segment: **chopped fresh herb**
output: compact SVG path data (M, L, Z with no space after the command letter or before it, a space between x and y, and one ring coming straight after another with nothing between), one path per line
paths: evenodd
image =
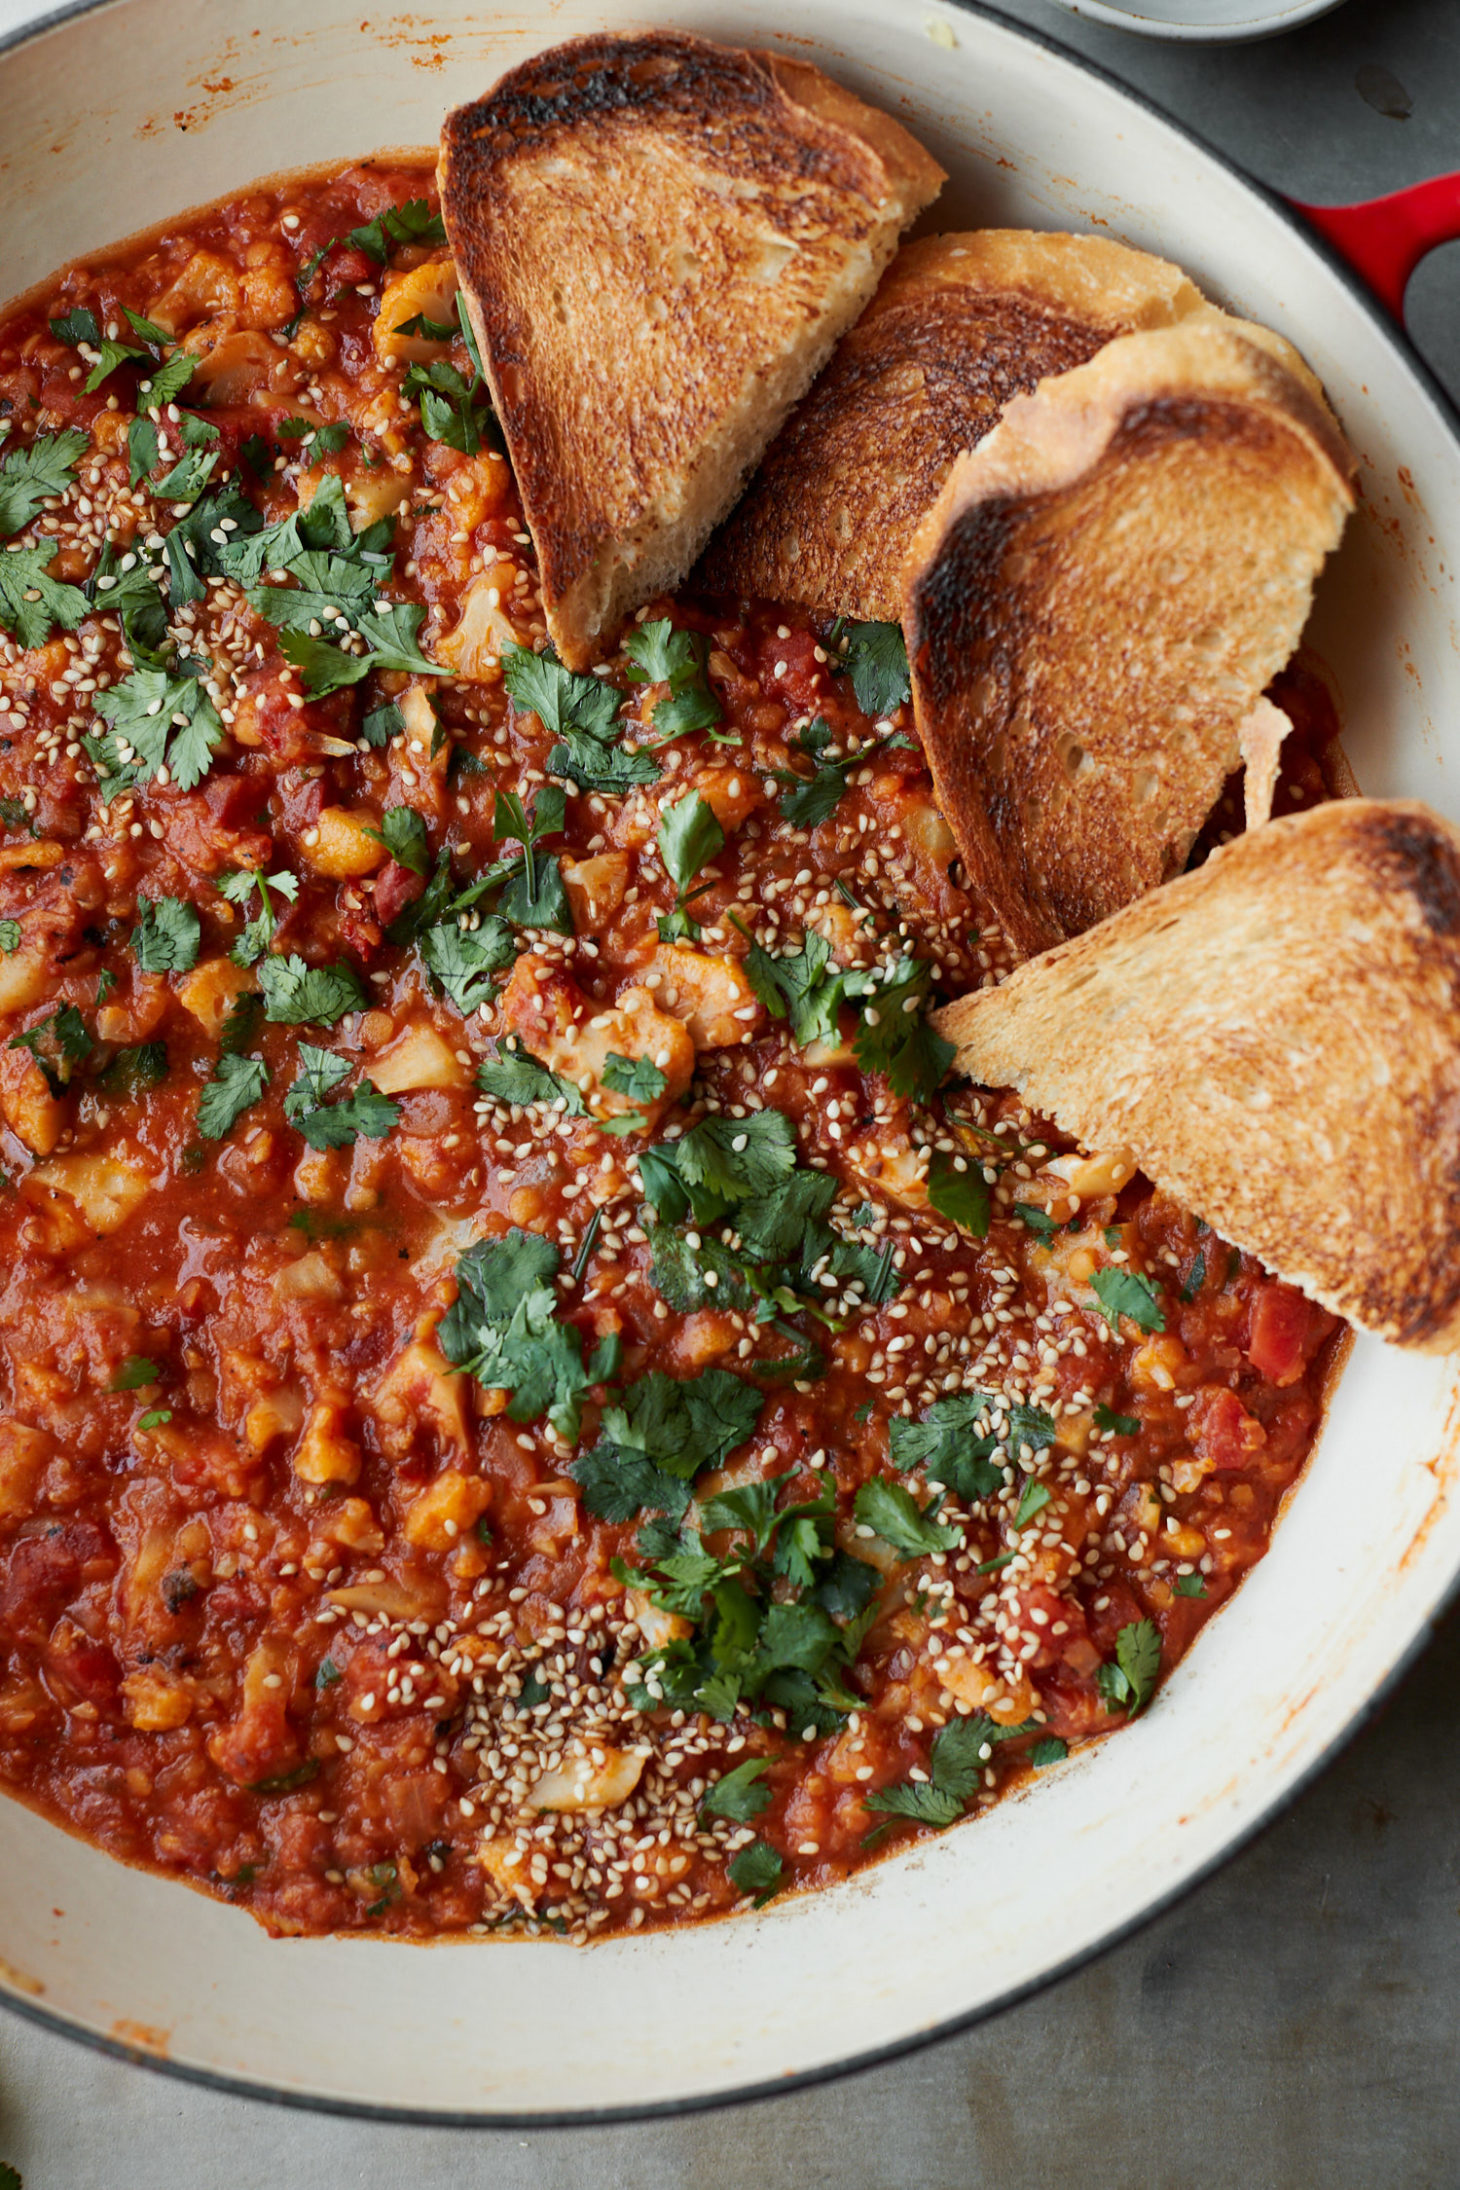
M873 622L852 622L844 627L844 644L839 667L850 677L858 707L869 717L886 717L911 698L910 670L902 630L896 623Z
M84 589L87 599L100 614L116 617L135 662L142 667L164 668L164 651L168 642L168 610L157 580L162 566L148 561L146 554L134 546L120 554L109 538Z
M74 462L89 445L89 436L82 430L70 428L52 435L37 436L30 444L11 447L0 459L0 538L9 538L32 520L49 497L64 495L75 479Z
M0 626L12 633L22 649L31 650L44 646L54 628L73 632L90 607L86 594L75 586L55 580L47 574L57 555L56 542L48 540L32 548L0 551Z
M829 725L818 715L792 741L814 762L813 773L808 777L796 770L774 769L774 777L784 788L777 804L781 818L792 827L809 831L830 817L842 797L852 773L892 746L907 748L911 741L899 734L830 760L824 756L832 737Z
M143 1087L159 1084L166 1076L168 1068L167 1051L164 1042L154 1042L119 1050L97 1076L96 1085L109 1093L123 1096L135 1093Z
M53 336L67 346L75 348L84 342L96 346L103 340L95 314L87 307L75 307L62 318L49 320L49 325Z
M145 1357L129 1355L115 1373L107 1388L110 1393L123 1393L148 1387L161 1379L163 1372L157 1363Z
M1031 1204L1016 1201L1013 1205L1013 1212L1029 1230L1033 1231L1041 1241L1047 1243L1063 1228L1046 1211Z
M1109 1710L1122 1709L1133 1719L1148 1702L1160 1672L1161 1634L1151 1619L1144 1619L1124 1625L1117 1635L1116 1660L1099 1666L1096 1675L1096 1684Z
M581 1092L574 1083L553 1073L527 1052L517 1048L483 1059L477 1070L477 1086L495 1100L511 1105L561 1102L570 1115L584 1115L586 1111Z
M203 1088L198 1109L198 1131L204 1138L215 1140L225 1137L245 1110L261 1099L270 1077L268 1068L261 1057L225 1053L221 1054L214 1075Z
M752 1435L764 1404L763 1393L727 1370L711 1369L684 1381L655 1371L627 1388L620 1403L604 1408L596 1447L573 1465L572 1473L585 1490L585 1504L601 1518L623 1522L645 1507L680 1518L688 1506L688 1482L705 1468L723 1466L732 1452Z
M894 1094L925 1102L930 1099L953 1061L955 1046L936 1033L923 1014L933 974L929 963L905 956L884 976L880 986L868 991L854 1045L858 1061L866 1073L883 1072Z
M523 845L523 860L508 872L506 887L498 903L498 913L516 925L538 927L569 935L574 932L571 912L558 861L554 858L537 859L536 848L543 837L562 831L565 815L565 796L561 789L553 785L538 792L530 817L517 794L498 792L495 799L494 834L497 839L517 840Z
M426 827L423 817L411 807L392 807L384 812L380 829L367 828L367 834L383 845L397 864L423 876L429 872L429 855Z
M53 1093L59 1093L70 1083L75 1067L90 1055L94 1045L77 1008L68 1003L58 1007L29 1029L10 1038L8 1048L28 1050L41 1069Z
M348 420L338 420L325 425L297 416L280 421L277 430L282 437L300 440L309 447L314 457L338 453L348 441L352 429Z
M874 1477L858 1488L854 1510L857 1523L871 1527L880 1538L907 1557L914 1558L955 1548L963 1539L959 1528L939 1524L930 1516L937 1508L921 1509L905 1487Z
M636 1102L651 1102L663 1093L668 1083L665 1074L646 1057L631 1059L610 1051L606 1057L602 1077L602 1084L613 1092L621 1094Z
M179 425L182 451L167 473L151 490L157 499L175 503L195 503L217 467L221 454L219 430L215 425L192 414L184 414Z
M390 242L431 245L440 245L446 242L445 228L439 213L432 213L426 198L416 198L378 214L369 222L349 231L348 241L380 265L386 264Z
M658 918L658 932L661 940L696 940L701 930L686 910L690 902L711 885L707 882L692 888L697 874L724 849L725 835L710 803L696 792L690 792L663 810L656 841L667 872L678 889L673 913Z
M757 1840L739 1851L727 1865L728 1876L739 1892L753 1897L753 1906L758 1909L766 1904L781 1888L784 1882L784 1865L780 1856L766 1844Z
M330 1657L326 1656L321 1662L316 1672L314 1682L316 1689L324 1690L339 1683L343 1676L341 1670Z
M449 360L440 359L412 365L403 379L403 395L418 398L422 427L429 439L471 456L484 444L501 445L500 429L479 377L469 382Z
M133 330L144 343L155 349L160 350L171 346L175 338L167 329L137 313L129 307L122 306L123 313Z
M1180 1288L1180 1298L1186 1304L1194 1299L1204 1285L1206 1277L1206 1263L1204 1251L1198 1250L1190 1269Z
M94 698L94 709L112 726L103 734L86 736L83 741L98 773L103 801L109 804L122 790L152 781L165 766L170 780L183 790L193 789L210 768L213 752L224 736L223 725L202 683L194 676L175 676L162 669L142 668Z
M458 1297L439 1324L438 1340L448 1360L475 1376L485 1386L511 1392L507 1415L516 1422L534 1421L545 1414L557 1433L573 1441L578 1436L582 1402L587 1393L614 1373L620 1349L617 1339L603 1341L586 1363L581 1332L558 1319L554 1281L562 1259L557 1248L544 1238L515 1229L498 1239L478 1242L456 1262Z
M33 817L22 799L12 794L0 796L0 824L8 831L24 830L33 838L39 834Z
M981 1770L991 1759L994 1746L1018 1729L1003 1728L982 1714L953 1720L933 1738L926 1781L904 1780L867 1796L864 1807L874 1813L900 1816L942 1831L963 1816L978 1784Z
M169 1408L149 1409L139 1417L136 1426L139 1431L151 1431L172 1421L174 1411Z
M742 963L745 975L757 996L774 1017L788 1020L796 1045L804 1047L815 1041L834 1043L838 1035L838 1010L849 997L865 993L872 984L871 976L856 970L849 972L831 965L830 946L818 932L808 929L799 952L773 956L753 941ZM748 932L733 913L731 921L749 941Z
M740 1823L747 1823L763 1812L772 1800L771 1790L758 1783L773 1761L769 1758L751 1758L729 1770L713 1783L701 1801L698 1814L702 1824L710 1817L719 1816Z
M1132 1437L1139 1434L1141 1427L1140 1418L1116 1413L1103 1403L1098 1403L1093 1411L1093 1421L1096 1428L1126 1437Z
M167 362L158 366L149 377L139 383L139 393L147 409L154 417L175 401L194 376L199 361L195 356L178 350Z
M1051 1488L1045 1483L1031 1479L1026 1481L1012 1525L1016 1532L1020 1531L1050 1503L1052 1496Z
M987 1235L990 1218L990 1190L976 1162L935 1151L931 1159L928 1177L929 1204L941 1215L981 1239Z
M129 939L140 970L146 974L189 971L196 963L202 931L198 913L188 901L166 896L153 903L145 896L138 896L139 920Z
M1033 1453L1053 1443L1056 1426L1052 1417L1040 1409L1019 1403L1008 1407L1007 1427L996 1433L987 1423L997 1399L985 1392L953 1394L934 1402L920 1419L894 1417L889 1424L889 1442L893 1465L904 1471L920 1465L929 1481L949 1488L967 1505L993 1496L1004 1484L1004 1464L991 1458L995 1452L1018 1453L1027 1445Z
M1192 1573L1177 1577L1172 1586L1175 1595L1190 1598L1204 1598L1207 1594L1205 1582L1200 1574Z
M393 332L429 341L446 343L454 340L460 331L457 321L445 322L435 321L423 313L417 313L396 325Z
M493 915L482 920L480 926L466 930L452 920L430 927L420 939L421 956L427 967L456 1007L466 1016L495 999L500 986L494 977L512 964L519 947L508 921Z
M292 1025L315 1023L328 1026L352 1012L366 1009L368 1000L357 974L345 963L310 968L298 955L264 957L257 970L269 1021Z
M383 748L404 731L404 717L398 705L389 702L365 714L360 726L360 740L370 748Z
M1042 1770L1068 1758L1068 1743L1062 1737L1050 1736L1037 1741L1028 1752L1030 1762L1036 1770Z
M399 1120L399 1106L379 1093L370 1081L364 1079L349 1098L329 1100L351 1071L350 1060L302 1041L297 1052L302 1074L284 1097L284 1114L314 1150L350 1147L359 1136L381 1140Z
M626 673L632 683L669 685L668 695L655 705L651 722L659 744L692 732L710 729L721 721L724 711L710 688L705 665L706 646L702 635L674 627L669 618L639 625L623 643L631 664Z
M1160 1332L1165 1330L1165 1320L1156 1289L1146 1277L1124 1269L1107 1268L1094 1273L1091 1283L1113 1333L1118 1336L1121 1315L1127 1316L1143 1331Z
M290 903L297 901L299 879L286 869L268 876L259 870L226 872L216 883L220 893L236 906L245 906L256 888L260 895L260 911L246 923L228 956L240 967L250 967L260 958L275 934L278 924L271 893L275 893Z

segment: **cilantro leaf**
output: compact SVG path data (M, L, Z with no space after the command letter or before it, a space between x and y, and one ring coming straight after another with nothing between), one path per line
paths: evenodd
M910 674L903 633L897 623L853 622L846 626L840 667L850 678L857 704L865 715L884 718L911 698Z
M601 1078L603 1086L636 1102L651 1102L663 1093L668 1083L666 1074L645 1057L630 1059L611 1051L606 1058Z
M1160 1673L1161 1635L1154 1622L1144 1619L1124 1625L1117 1634L1116 1661L1103 1664L1096 1672L1096 1683L1108 1709L1123 1709L1133 1719L1148 1703Z
M1036 1770L1042 1770L1066 1759L1069 1753L1067 1741L1060 1737L1050 1736L1037 1741L1028 1752L1030 1762Z
M383 266L387 261L388 241L434 245L445 244L446 238L444 224L439 213L432 213L426 198L416 198L378 214L369 222L349 231L348 241Z
M199 916L192 905L181 899L166 896L153 903L144 895L138 895L139 920L129 941L141 971L147 974L187 971L196 963L201 933Z
M866 1798L865 1807L872 1812L899 1816L942 1830L962 1817L977 1787L980 1771L990 1760L994 1746L1021 1728L1005 1729L981 1714L953 1720L934 1737L929 1759L929 1778L925 1781L899 1781Z
M604 1341L585 1364L579 1330L557 1319L557 1295L553 1285L561 1259L556 1246L541 1237L515 1229L499 1239L479 1242L456 1262L458 1297L441 1321L437 1338L448 1360L474 1375L485 1387L509 1390L508 1417L522 1423L545 1415L560 1435L572 1441L579 1433L582 1400L590 1389L614 1373L620 1348L616 1340Z
M859 1487L853 1508L857 1522L872 1528L877 1536L910 1559L955 1548L963 1539L959 1528L937 1524L917 1503L905 1487L874 1477Z
M1047 1484L1029 1478L1025 1484L1015 1516L1011 1525L1016 1533L1021 1530L1051 1502L1052 1492Z
M620 696L614 687L601 679L568 671L551 651L536 654L529 648L510 644L502 650L503 682L516 707L537 714L548 734L559 735L570 726L590 731L596 738L607 738L614 732Z
M497 1101L514 1106L562 1101L569 1115L586 1115L586 1109L581 1092L574 1082L555 1074L523 1049L499 1052L481 1061L476 1076L478 1088Z
M0 552L0 626L12 632L23 650L43 647L54 628L73 632L90 607L85 593L77 587L55 580L46 574L57 556L56 542L48 541L29 549L10 549Z
M932 966L906 956L866 996L861 1021L854 1039L855 1054L864 1072L884 1074L895 1094L924 1102L930 1099L952 1062L956 1049L930 1026L923 1014L931 982Z
M71 1080L75 1067L91 1054L94 1044L76 1007L67 1003L59 1006L29 1029L12 1037L7 1047L29 1051L44 1074L53 1093L59 1093Z
M0 459L0 538L9 538L35 518L47 498L64 495L75 479L74 462L89 445L89 436L81 429L69 428L55 434L38 436L29 444L11 447Z
M484 441L500 446L501 434L492 408L477 378L470 383L447 359L413 364L405 375L402 393L418 398L422 426L428 438L470 456L477 453Z
M160 501L195 503L216 468L222 454L218 427L192 414L182 416L179 429L183 445L180 455L165 475L151 490Z
M1013 1205L1013 1212L1028 1230L1033 1231L1041 1242L1049 1242L1063 1227L1044 1210L1035 1205L1016 1201Z
M380 1094L368 1080L364 1080L350 1097L333 1103L327 1099L347 1076L351 1068L349 1060L302 1041L298 1053L302 1074L284 1097L284 1114L314 1150L348 1147L360 1136L381 1140L399 1120L399 1106Z
M728 1876L741 1894L752 1896L754 1908L758 1909L766 1904L781 1888L784 1882L784 1865L780 1856L766 1844L757 1840L741 1850L732 1858L727 1867Z
M977 1163L935 1151L931 1160L928 1178L929 1203L938 1213L977 1237L986 1237L990 1220L990 1190Z
M270 1077L268 1068L261 1057L225 1053L220 1056L214 1075L203 1088L198 1110L198 1131L204 1138L217 1140L226 1136L243 1112L262 1097Z
M260 870L227 872L218 879L217 888L234 905L246 905L256 887L260 894L260 911L247 922L229 953L230 959L243 969L252 966L263 953L276 932L278 921L270 893L276 893L291 903L298 899L298 878L286 869L268 876Z
M1179 1576L1173 1583L1173 1593L1178 1596L1192 1598L1204 1598L1207 1593L1205 1583L1201 1575L1196 1573Z
M368 1000L356 972L344 963L312 968L298 955L264 957L257 970L265 1001L267 1017L271 1022L294 1025L313 1023L332 1025L349 1013L366 1009Z
M149 412L159 412L175 401L192 379L199 361L195 356L180 350L139 383L139 398ZM151 323L137 321L128 313L138 332Z
M492 914L474 928L463 928L452 920L430 927L419 940L422 960L460 1012L467 1016L497 996L498 984L493 977L511 965L519 947L508 921Z
M87 307L76 307L63 317L49 320L50 330L55 338L73 349L83 342L98 345L102 338L97 320L93 312Z
M129 346L109 338L102 338L96 345L99 351L98 360L92 367L84 383L84 393L94 393L122 363L146 361L148 353L144 350Z
M163 1372L157 1363L145 1357L128 1356L112 1378L106 1389L111 1393L123 1393L148 1387L161 1379Z
M676 1142L661 1145L658 1154L672 1148L676 1173L688 1188L696 1216L706 1222L736 1203L770 1194L790 1176L796 1165L796 1140L792 1122L779 1111L764 1110L739 1120L719 1115L707 1115Z
M392 701L366 713L360 725L360 738L366 746L381 749L404 730L404 717L398 705Z
M723 718L723 708L709 687L705 664L706 645L701 634L676 629L668 618L639 625L623 642L630 664L626 675L635 683L667 683L670 694L658 702L651 717L658 744L691 732L711 728Z
M1121 1315L1127 1316L1144 1332L1162 1332L1166 1326L1158 1292L1147 1277L1124 1269L1108 1267L1093 1273L1091 1284L1113 1333L1118 1336Z
M719 1816L741 1823L749 1822L768 1807L772 1799L771 1790L758 1783L774 1759L763 1757L749 1759L724 1773L713 1783L700 1802L698 1815L702 1824L710 1817Z
M1007 1427L997 1435L987 1422L995 1403L993 1394L975 1392L952 1394L934 1402L919 1420L895 1416L889 1424L889 1443L893 1464L903 1472L920 1465L929 1481L950 1488L964 1503L973 1504L994 1495L1003 1485L1004 1465L991 1459L995 1451L1016 1452L1026 1443L1036 1451L1052 1443L1056 1428L1053 1418L1040 1409L1020 1404L1010 1408Z
M101 735L88 735L82 740L98 772L103 801L108 804L121 790L152 781L163 767L181 790L192 790L208 771L214 751L224 736L223 725L202 683L193 676L175 676L163 669L143 668L94 697L94 709L111 727Z
M679 890L681 905L690 886L703 867L717 856L726 843L724 833L712 807L699 793L691 792L666 808L662 815L656 840L668 874Z
M373 666L369 656L349 653L325 640L300 631L285 628L280 637L280 651L286 659L303 673L306 691L312 698L321 698L361 682Z
M160 1041L120 1049L116 1052L102 1072L98 1073L96 1084L108 1092L123 1096L134 1094L142 1087L159 1083L167 1076L168 1064L166 1045Z
M1180 1297L1184 1303L1188 1303L1197 1296L1205 1282L1207 1271L1204 1251L1198 1250L1190 1269L1180 1288Z
M384 812L380 831L368 827L366 833L383 845L397 864L423 876L428 873L429 863L426 826L423 817L411 807L392 807Z
M796 1045L803 1047L815 1041L835 1042L838 1034L837 1014L845 999L866 986L870 977L831 966L830 946L817 931L808 929L799 952L773 956L753 941L743 963L743 970L756 995L775 1018L788 1018ZM749 936L737 918L732 914L732 923Z
M1131 1437L1139 1434L1141 1427L1140 1418L1116 1413L1102 1402L1093 1409L1093 1419L1095 1427L1101 1430L1110 1431L1122 1436Z
M118 618L125 641L137 665L162 669L168 629L168 609L158 584L158 570L134 547L119 555L109 538L83 591L98 613Z

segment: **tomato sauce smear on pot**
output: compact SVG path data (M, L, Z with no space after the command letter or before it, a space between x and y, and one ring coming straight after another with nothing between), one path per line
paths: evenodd
M369 164L252 193L68 271L0 329L0 1778L98 1846L238 1902L275 1932L604 1934L707 1917L815 1886L952 1823L1134 1715L1258 1557L1313 1440L1336 1323L1142 1180L1125 1151L1077 1152L1009 1095L950 1082L928 1006L999 977L1009 958L930 796L896 630L693 596L656 602L590 677L569 676L546 650L531 545L470 344L426 171ZM1289 760L1289 801L1322 794L1301 735Z

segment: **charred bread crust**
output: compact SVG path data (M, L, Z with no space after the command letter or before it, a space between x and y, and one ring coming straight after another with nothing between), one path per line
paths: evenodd
M1016 1087L1033 1107L1093 1147L1128 1146L1148 1176L1236 1244L1337 1314L1399 1345L1440 1353L1460 1349L1460 832L1419 803L1343 799L1271 823L1222 847L1205 864L1019 969L1004 985L952 1004L934 1022L957 1049L954 1069L989 1085Z
M922 238L901 248L867 309L773 443L742 500L711 542L696 578L706 590L818 606L858 619L896 621L901 613L903 565L918 524L936 498L958 454L983 439L1012 397L1084 362L1116 335L1170 322L1203 305L1199 293L1175 265L1103 239L1056 233L990 230Z
M943 173L907 132L807 65L674 33L582 38L532 58L445 121L440 168L443 213L536 548L547 624L566 661L587 667L638 602L678 582L777 427L871 293L904 225L941 187Z
M1315 386L1221 315L1205 308L1172 327L1115 340L1087 364L1015 399L981 447L958 460L912 546L903 601L916 716L941 800L971 873L1017 950L1029 956L1089 927L1181 871L1201 825L1238 760L1238 732L1265 686L1294 652L1322 561L1336 544L1352 500L1350 455Z

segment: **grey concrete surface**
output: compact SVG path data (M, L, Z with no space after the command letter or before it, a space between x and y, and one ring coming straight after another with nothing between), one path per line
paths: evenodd
M0 2019L0 2159L21 2170L26 2190L720 2190L1324 2190L1457 2190L1460 2162L1460 1618L1452 1618L1383 1714L1288 1814L1188 1901L1102 1960L995 2022L885 2070L749 2109L604 2131L535 2134L429 2131L349 2123L217 2096L97 2057L11 2019ZM1005 0L1005 11L1078 49L1155 98L1268 182L1310 201L1357 199L1460 164L1460 0L1358 0L1304 31L1245 49L1166 48L1071 19L1047 0ZM1410 287L1411 331L1460 400L1460 245L1433 256ZM26 3L0 0L0 28Z

